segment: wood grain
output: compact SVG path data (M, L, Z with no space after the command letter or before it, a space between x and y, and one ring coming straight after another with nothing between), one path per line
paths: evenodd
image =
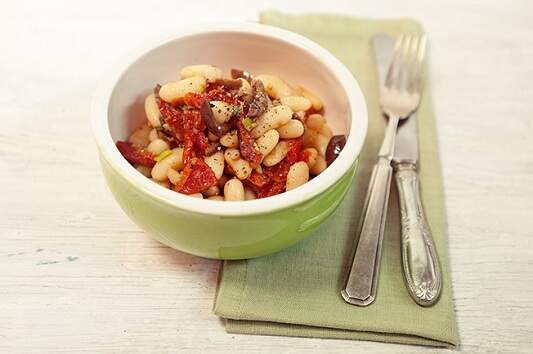
M90 98L99 77L126 50L156 33L193 21L232 20L255 20L258 10L268 7L293 12L332 11L362 16L411 16L421 20L431 39L431 73L445 181L456 308L462 341L461 350L468 353L529 353L533 340L533 182L533 65L533 26L529 15L533 12L532 1L450 1L440 3L420 1L376 1L355 5L348 1L292 3L281 1L253 4L247 1L227 1L228 6L217 6L215 1L186 3L162 1L155 5L97 1L75 4L56 0L41 2L7 2L0 13L0 39L3 49L0 59L0 271L0 352L89 352L93 353L114 352L249 352L282 353L323 352L428 353L427 348L365 342L234 335L226 334L220 321L211 311L219 262L194 257L167 248L147 238L119 209L105 186L98 164L89 124Z

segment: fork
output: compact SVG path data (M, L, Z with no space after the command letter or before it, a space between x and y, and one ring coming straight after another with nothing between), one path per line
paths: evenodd
M392 59L383 86L380 91L380 103L382 110L388 117L388 124L382 144L378 154L378 160L373 168L363 210L363 217L357 247L345 288L341 290L341 294L345 301L351 304L361 306L369 306L376 298L382 243L388 206L389 193L393 171L391 163L394 153L395 139L399 121L407 118L418 108L422 90L422 71L425 52L425 36L401 35L396 42Z

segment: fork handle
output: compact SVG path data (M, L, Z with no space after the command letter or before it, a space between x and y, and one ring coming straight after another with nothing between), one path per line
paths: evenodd
M425 215L420 196L418 175L415 164L409 163L395 164L395 176L399 197L402 229L401 238L402 262L405 282L410 295L420 306L430 306L438 300L442 286L442 276L438 259L431 233Z
M346 285L341 294L346 302L359 306L368 306L375 300L376 296L381 254L381 248L387 211L390 187L393 169L390 165L390 160L386 158L382 157L373 168L368 191L366 197L359 239Z

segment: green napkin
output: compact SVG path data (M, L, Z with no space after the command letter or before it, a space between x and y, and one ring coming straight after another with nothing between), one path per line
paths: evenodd
M357 79L365 95L369 111L369 127L368 136L353 185L336 214L309 238L286 250L269 256L249 260L224 262L213 312L225 319L226 330L231 333L353 339L437 346L456 346L459 341L454 311L447 250L446 223L441 172L430 94L426 91L418 112L421 155L421 180L424 204L440 258L444 279L444 288L439 302L431 308L421 308L411 299L403 283L401 264L399 215L396 191L392 192L382 255L381 272L377 298L373 305L363 308L346 304L340 296L340 290L345 282L355 242L355 238L370 172L383 136L385 123L379 110L377 72L371 41L374 34L381 32L396 35L402 32L421 32L421 27L413 20L371 20L329 15L286 16L275 12L266 12L261 15L261 22L303 34L331 51L349 68Z

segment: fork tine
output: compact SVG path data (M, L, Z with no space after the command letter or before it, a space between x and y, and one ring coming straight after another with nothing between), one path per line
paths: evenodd
M409 89L409 92L414 93L420 92L422 88L422 84L424 72L424 59L426 51L426 35L417 36L417 45L414 49L413 56L413 62L411 82Z
M423 82L424 68L424 60L426 52L426 47L427 39L426 35L419 36L419 43L416 54L416 64L415 77L413 81L413 92L420 92L422 87Z
M423 68L423 63L425 55L426 40L426 36L408 35L401 34L396 41L392 60L385 79L385 87L402 91L406 91L410 93L415 93L421 91Z
M412 61L411 48L413 40L413 36L409 35L406 35L401 50L400 72L399 74L397 88L402 91L407 90L409 86L411 79L411 73Z
M386 87L391 88L396 87L398 83L398 77L400 69L401 62L401 57L403 45L404 37L406 37L402 34L396 40L392 58L386 75L385 84Z
M408 50L408 56L406 66L406 70L408 71L407 78L407 83L405 87L407 91L411 93L415 91L416 87L418 68L418 64L417 60L420 41L420 37L416 35L413 35L410 43L411 44Z

